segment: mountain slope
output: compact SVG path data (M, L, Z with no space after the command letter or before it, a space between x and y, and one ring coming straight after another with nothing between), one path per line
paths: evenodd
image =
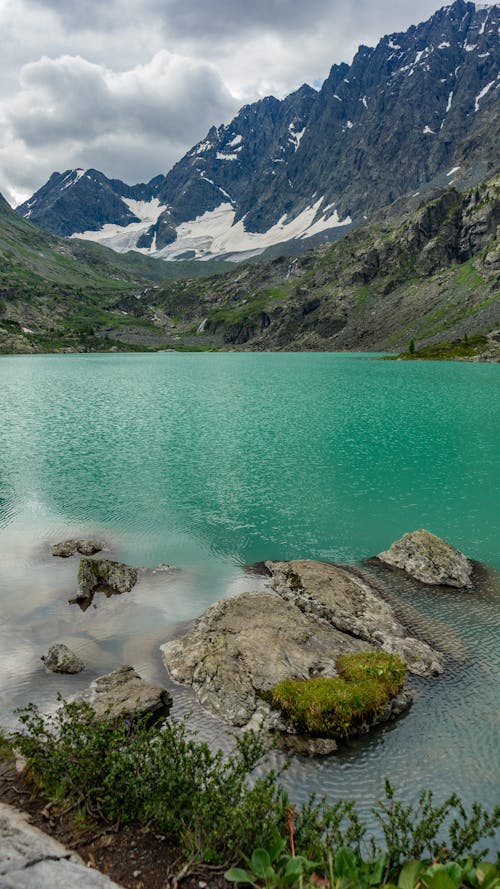
M464 185L476 182L497 170L500 97L500 6L476 7L473 3L456 0L416 27L383 38L375 49L361 46L351 65L334 65L319 93L305 85L282 101L270 97L241 109L230 124L214 128L164 176L158 176L146 185L128 186L92 170L57 174L17 211L49 229L66 235L78 232L120 251L134 248L164 259L227 257L238 260L283 244L281 252L307 248L309 239L331 238L360 223L372 211L416 190L421 194L452 181Z
M166 282L155 293L152 303L173 347L196 343L257 350L403 350L413 338L419 345L500 328L500 175L462 194L454 188L439 191L430 201L408 202L379 213L375 219L334 244L321 247L293 259L282 257L270 262L257 262L220 277L194 281Z
M0 351L39 351L44 349L84 347L86 338L88 348L102 347L103 343L89 335L90 328L123 325L126 320L122 309L116 309L116 303L127 297L140 298L152 290L153 282L163 280L170 265L138 254L120 255L96 244L77 240L64 240L43 231L14 212L0 194ZM158 332L153 322L141 321L141 331L148 327L158 339ZM176 263L176 271L182 271L182 266Z
M159 285L137 286L137 276L111 266L110 252L84 242L66 241L44 234L14 214L6 204L0 204L0 349L13 351L50 349L157 348L191 349L218 348L261 350L402 350L413 338L418 346L500 328L500 174L489 180L462 193L453 187L436 191L429 201L417 196L396 202L334 244L324 245L295 258L281 257L273 261L256 261L215 277L165 281ZM156 266L165 264L137 257ZM94 250L99 261L92 265Z

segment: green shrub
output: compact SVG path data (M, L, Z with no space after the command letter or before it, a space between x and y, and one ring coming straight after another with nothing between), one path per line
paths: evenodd
M31 776L50 796L84 806L90 815L112 823L153 823L173 836L190 858L212 862L232 860L238 849L265 844L285 819L288 800L275 771L270 771L250 786L249 777L269 748L260 736L250 732L238 738L232 755L226 759L221 751L212 752L207 744L195 741L183 722L166 721L160 729L137 720L132 727L127 720L99 720L90 706L80 703L64 703L52 718L42 717L33 704L19 714L25 730L14 739L15 745L28 760Z
M266 699L283 713L298 732L314 736L335 738L347 736L361 724L372 719L382 713L387 703L403 686L407 668L398 657L381 652L362 652L339 657L336 664L340 674L337 678L320 677L304 680L286 680L266 694Z
M256 781L254 771L268 749L261 736L249 732L239 738L228 757L195 740L182 722L168 721L159 727L125 720L102 721L87 704L64 703L52 717L43 717L32 704L20 713L23 731L2 740L2 757L14 745L28 761L28 777L51 798L59 801L63 807L76 806L81 817L86 813L101 821L147 825L168 832L186 861L248 865L255 885L265 885L258 868L269 868L266 878L273 887L307 886L312 864L337 889L364 889L388 880L397 881L402 866L411 859L419 860L425 873L418 877L420 889L454 889L431 863L460 863L464 886L476 889L500 889L497 871L476 864L486 857L488 850L477 848L485 837L493 836L500 825L500 805L490 815L476 802L469 813L455 794L435 805L431 791L425 789L415 805L397 799L393 787L386 781L385 795L370 811L378 824L377 838L367 836L367 828L352 801L338 801L332 805L313 796L302 806L293 809L276 770L267 770ZM361 664L349 659L342 667L357 674ZM397 667L382 661L386 677ZM376 660L370 660L369 668L375 671ZM460 873L446 869L446 877ZM476 859L462 859L474 852ZM412 889L408 881L398 885ZM252 858L254 849L262 851Z

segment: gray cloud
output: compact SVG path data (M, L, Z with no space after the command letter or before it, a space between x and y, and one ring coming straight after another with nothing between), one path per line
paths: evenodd
M19 145L30 158L36 155L45 177L57 166L64 168L78 165L99 167L110 175L120 176L129 181L150 177L169 168L186 148L202 137L214 121L230 119L238 105L212 65L171 54L164 50L154 56L150 62L127 71L117 72L79 57L65 56L55 59L44 58L23 67L20 77L20 91L3 109L11 142L16 144L17 150L8 168L19 178ZM24 176L20 188L25 188L31 177Z

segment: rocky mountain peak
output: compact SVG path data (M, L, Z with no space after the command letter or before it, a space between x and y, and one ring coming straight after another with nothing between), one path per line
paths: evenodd
M213 127L165 176L158 176L146 184L131 186L93 170L57 173L18 211L58 234L86 233L118 249L137 248L165 258L249 255L276 244L313 238L332 238L373 211L401 197L455 182L471 183L493 172L498 166L497 140L500 88L499 4L478 8L471 2L458 0L405 31L384 36L375 47L360 46L351 64L334 64L319 92L305 84L280 101L272 95L243 107L228 124ZM117 226L105 241L104 224ZM134 223L129 236L118 231Z

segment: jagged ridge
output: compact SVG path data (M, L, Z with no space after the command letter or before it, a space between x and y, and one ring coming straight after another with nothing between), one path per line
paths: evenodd
M483 8L458 0L407 32L384 37L374 49L361 46L351 65L334 65L319 93L305 85L282 101L270 97L241 109L230 124L213 129L165 175L132 187L92 170L54 174L46 185L18 210L36 222L62 235L85 231L118 250L136 248L164 258L250 255L272 244L300 239L305 235L330 236L340 224L360 223L369 212L415 190L421 193L454 177L456 183L473 183L498 169L500 47L498 41L500 6Z

